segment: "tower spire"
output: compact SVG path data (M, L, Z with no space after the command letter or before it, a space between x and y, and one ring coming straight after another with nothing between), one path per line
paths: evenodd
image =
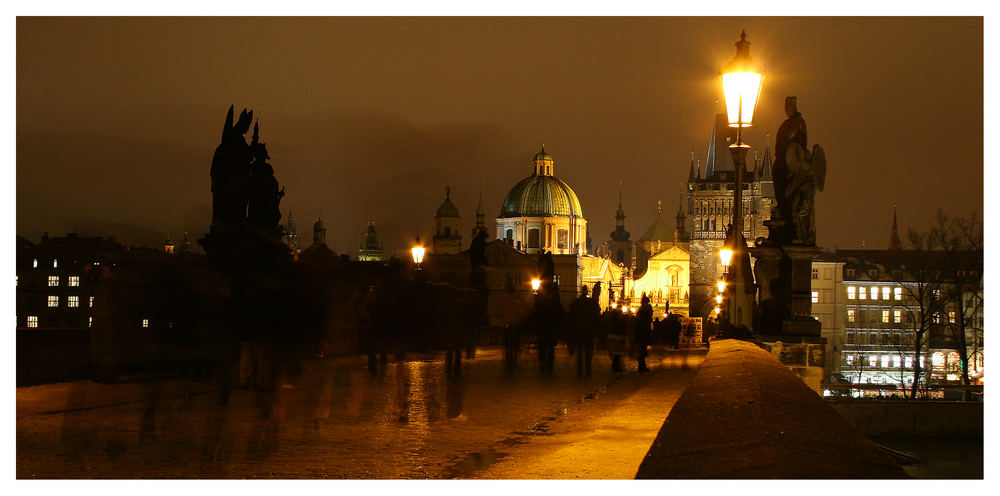
M894 203L893 208L893 220L890 238L889 243L889 250L903 250L902 244L898 235L897 220L896 210L896 206Z

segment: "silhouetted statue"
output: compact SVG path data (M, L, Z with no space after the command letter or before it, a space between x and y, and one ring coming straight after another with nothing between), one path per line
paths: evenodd
M250 179L249 202L247 216L251 224L264 230L269 233L278 234L277 228L281 217L279 203L284 194L284 190L279 191L273 168L267 161L269 157L265 143L259 142L258 124L255 124L250 148L250 152L253 160L250 170Z
M229 227L245 219L249 194L250 178L250 148L243 136L248 132L252 117L252 111L242 110L238 122L233 123L234 109L232 105L228 111L222 134L221 141L214 154L210 174L212 179L213 207L212 225L216 227Z
M774 167L773 171L777 202L781 218L789 225L787 237L793 238L795 244L815 245L815 213L814 196L816 191L823 191L826 169L825 153L819 145L814 145L812 152L808 151L806 123L797 109L797 97L791 96L786 98L785 110L788 117L780 126L776 135Z

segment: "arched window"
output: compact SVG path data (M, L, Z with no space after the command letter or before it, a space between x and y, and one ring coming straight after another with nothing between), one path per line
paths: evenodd
M450 227L445 227L444 229L444 233L445 237L450 237L451 233L451 231Z
M539 229L530 229L528 232L528 241L527 248L539 248L540 237L540 233Z
M506 232L506 239L511 240L513 240L513 230L511 229L507 229Z

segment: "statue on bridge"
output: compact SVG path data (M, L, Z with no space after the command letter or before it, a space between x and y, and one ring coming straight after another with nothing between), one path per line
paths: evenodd
M825 153L819 145L814 145L811 153L807 146L807 130L805 121L797 110L797 98L793 96L786 97L785 111L788 118L780 126L776 135L774 173L776 199L780 216L788 225L784 241L799 245L814 246L816 237L814 196L817 190L822 192L825 183L826 167Z

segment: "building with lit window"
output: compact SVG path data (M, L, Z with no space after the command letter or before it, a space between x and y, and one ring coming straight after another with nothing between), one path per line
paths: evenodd
M19 384L93 377L109 377L128 370L131 365L157 363L169 351L179 332L190 332L194 328L192 312L198 299L192 296L192 273L198 271L203 256L184 250L133 248L120 244L110 237L84 237L69 232L65 237L49 237L46 233L37 244L18 236L16 258L17 380Z
M834 289L835 305L843 302L843 330L831 334L831 346L840 347L840 357L834 357L830 373L848 383L909 387L913 381L913 362L918 359L923 373L921 384L929 379L935 384L956 383L961 364L954 337L956 318L953 303L943 302L929 318L930 326L918 357L915 353L915 329L919 327L920 309L917 299L920 293L920 284L911 271L920 266L913 258L913 253L903 250L842 250L835 253L843 262L841 289ZM976 305L970 313L966 335L970 380L981 385L983 376L982 305ZM929 275L935 280L927 299L944 299L952 286L938 270ZM962 295L963 299L981 298L981 293L977 295ZM821 268L825 262L813 263L813 268ZM973 263L968 270L982 272ZM935 253L931 257L942 257L944 253Z

